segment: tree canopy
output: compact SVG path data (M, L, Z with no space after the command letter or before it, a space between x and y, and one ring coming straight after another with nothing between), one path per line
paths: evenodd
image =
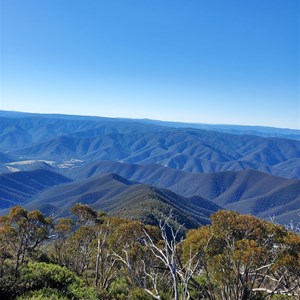
M173 228L172 216L158 221L159 226L150 226L139 221L112 217L103 212L98 212L88 206L79 203L72 208L73 218L60 218L52 220L39 211L28 211L19 206L13 207L7 215L0 217L0 299L95 299L120 300L131 299L186 300L191 299L226 300L297 299L300 295L300 237L296 233L285 228L249 215L242 215L232 211L219 211L211 216L211 224L188 231L184 238L179 233L181 228Z

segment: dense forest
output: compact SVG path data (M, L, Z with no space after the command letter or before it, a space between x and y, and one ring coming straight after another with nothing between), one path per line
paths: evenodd
M78 299L133 300L168 299L183 300L194 299L221 300L300 299L300 236L293 231L249 215L243 215L230 211L219 211L211 216L211 224L184 232L181 227L174 226L176 216L170 214L169 218L157 221L157 226L146 225L138 221L112 217L101 211L97 212L87 205L77 204L71 208L72 218L49 218L39 211L28 211L19 206L12 207L7 215L0 217L0 299Z

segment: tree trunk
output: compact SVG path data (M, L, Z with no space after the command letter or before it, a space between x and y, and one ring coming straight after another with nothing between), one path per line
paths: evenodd
M99 270L101 254L101 246L100 241L98 238L98 242L97 253L96 260L95 279L95 285L97 288L99 281Z
M173 267L172 270L173 283L174 293L174 300L179 300L178 285L178 281L177 277L176 268Z

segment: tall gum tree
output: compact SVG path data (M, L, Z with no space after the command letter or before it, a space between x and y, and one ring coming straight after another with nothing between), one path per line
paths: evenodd
M235 212L229 211L220 211L211 216L212 224L189 232L183 246L185 256L191 251L195 254L201 256L202 266L207 280L208 280L206 292L209 299L239 300L245 300L254 299L259 293L261 297L266 299L275 294L299 295L299 279L300 262L299 257L300 237L284 228L248 215L241 215Z

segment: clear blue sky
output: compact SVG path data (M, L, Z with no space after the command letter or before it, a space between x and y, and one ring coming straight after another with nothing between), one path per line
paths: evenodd
M105 0L1 0L1 96L0 109L36 112L50 112L118 117L143 118L191 122L263 125L294 128L300 128L299 69L299 0Z

